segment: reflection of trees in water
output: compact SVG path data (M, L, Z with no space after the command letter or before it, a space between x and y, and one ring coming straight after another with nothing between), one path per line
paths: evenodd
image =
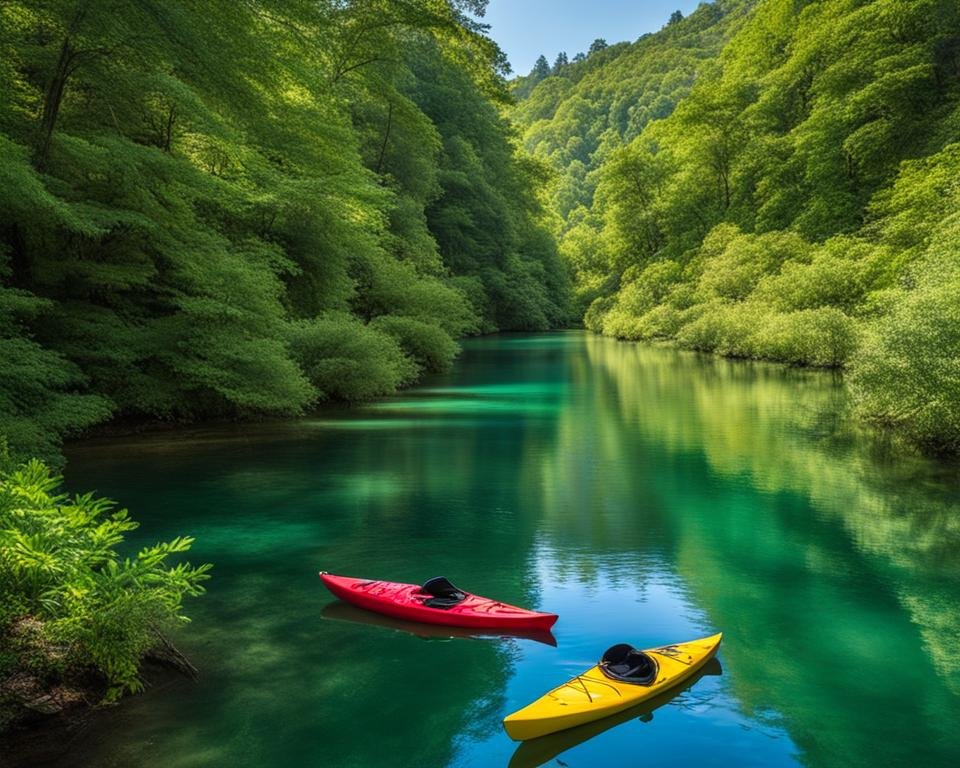
M461 739L499 732L504 692L521 640L430 642L363 626L321 621L320 610L329 599L315 575L320 568L415 582L443 572L469 590L525 605L536 605L538 588L533 552L536 521L528 494L540 488L535 457L552 444L554 416L565 395L561 387L521 387L434 394L430 414L413 425L404 410L379 409L377 423L361 429L365 414L353 414L317 429L310 423L271 426L269 441L240 442L229 428L218 443L215 430L203 441L155 452L114 445L71 459L72 468L135 509L148 539L168 528L197 535L197 557L217 564L209 594L190 608L195 620L181 642L205 673L197 687L135 701L138 718L107 722L82 754L87 764L105 764L108 755L122 764L178 766L187 764L386 765L397 759L420 765L443 765L454 760ZM566 381L563 354L529 350L519 375L531 382ZM478 381L499 374L496 354L473 355L459 374ZM393 430L381 422L399 421ZM437 422L424 429L424 418Z
M536 604L540 563L550 561L549 578L589 584L612 576L612 589L635 587L676 567L695 606L726 632L723 653L737 697L750 714L777 713L812 765L867 761L878 754L933 764L958 748L953 731L957 710L960 536L952 492L929 463L908 454L884 454L846 418L842 391L827 374L699 357L693 354L570 335L574 341L516 351L483 341L464 360L449 391L434 392L430 415L399 410L343 418L342 430L331 424L274 427L277 439L171 449L159 460L118 447L90 458L71 457L71 472L134 510L146 541L184 530L197 536L196 559L217 563L210 594L190 608L196 620L182 640L205 673L198 686L141 699L87 764L163 764L388 764L396 754L429 766L455 760L464 727L484 736L498 732L502 697L517 651L514 642L432 641L319 620L326 600L313 571L344 569L411 581L445 572L465 588L525 605ZM569 382L569 387L498 387L505 381L523 384ZM392 727L370 740L371 716ZM412 704L426 690L432 704Z
M936 466L911 454L878 451L877 442L846 419L843 391L829 374L723 360L665 349L588 337L585 377L593 377L591 407L562 414L556 455L549 458L558 476L582 461L618 466L625 478L588 480L581 503L602 517L605 509L627 510L619 527L622 532L641 521L664 532L657 543L674 548L678 569L711 619L728 633L724 654L735 661L737 694L749 710L776 709L812 764L827 763L831 754L866 760L876 739L883 737L887 749L906 759L919 742L943 758L948 741L956 750L957 694L960 690L959 525L956 487L943 481ZM891 713L903 710L918 719L910 724L882 724L878 706ZM600 533L599 547L616 546L617 536ZM564 502L556 497L546 507L548 516ZM830 713L840 709L847 713L831 724ZM639 542L625 534L626 545Z

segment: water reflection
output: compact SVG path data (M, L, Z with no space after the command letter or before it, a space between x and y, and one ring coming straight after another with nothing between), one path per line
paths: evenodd
M605 508L628 508L632 500L644 498L643 525L656 530L656 543L673 551L669 559L713 624L726 630L725 656L737 671L734 691L748 714L774 710L811 765L827 765L841 753L849 764L870 764L882 740L885 760L902 764L921 754L934 763L948 763L960 753L956 723L960 717L960 517L953 473L908 453L877 454L877 443L848 420L843 392L829 374L726 361L680 352L589 338L586 344L589 377L601 370L603 384L592 386L598 409L616 416L578 422L579 409L564 410L558 434L578 437L558 440L554 461L564 468L582 461L637 468L621 483L603 483ZM589 455L583 451L582 433L598 423L618 425L593 442ZM569 519L569 509L554 503L554 513ZM878 719L878 711L911 715Z
M411 621L407 621L364 610L344 602L337 600L325 606L321 613L323 619L351 622L363 625L380 627L398 632L403 632L426 640L477 639L517 640L524 639L556 647L556 639L550 631L504 631L492 632L469 628L427 624Z
M839 383L829 374L734 362L569 333L475 339L453 372L388 402L293 423L201 430L192 439L150 438L85 447L71 456L69 483L117 497L144 523L133 546L178 534L196 535L195 558L217 564L209 594L189 609L195 621L179 640L205 673L202 681L130 700L98 722L59 764L170 766L331 765L489 766L525 759L500 729L501 718L595 661L606 646L625 641L643 648L724 630L723 678L706 677L648 723L628 722L560 751L577 766L608 765L612 757L648 764L954 765L960 752L960 498L956 471L883 444L853 425ZM554 645L528 642L435 642L355 621L326 621L329 598L315 576L320 571L388 574L392 580L415 582L425 573L443 573L504 601L560 613Z

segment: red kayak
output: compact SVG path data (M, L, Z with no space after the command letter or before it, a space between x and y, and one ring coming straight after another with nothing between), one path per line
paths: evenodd
M409 584L344 577L321 572L320 576L326 586L336 597L365 609L401 619L441 625L504 630L549 630L559 617L555 614L535 612L464 592L455 587L444 577L433 578L421 586Z

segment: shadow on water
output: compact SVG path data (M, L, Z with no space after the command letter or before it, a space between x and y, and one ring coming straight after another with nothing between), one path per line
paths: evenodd
M450 626L434 625L402 620L365 610L338 600L325 606L320 615L325 619L350 622L389 629L398 632L403 632L427 640L476 639L508 640L515 639L523 639L541 643L553 647L557 647L557 641L550 631L485 632L481 630Z

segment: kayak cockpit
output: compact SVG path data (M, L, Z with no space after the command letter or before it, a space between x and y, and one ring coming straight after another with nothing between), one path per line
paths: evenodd
M600 670L609 678L623 682L639 685L649 685L657 678L658 666L654 658L628 644L619 644L611 647L603 655L599 664Z
M464 601L468 594L457 588L446 578L441 576L432 578L425 582L420 589L420 594L430 596L422 602L426 607L445 609L453 607Z

